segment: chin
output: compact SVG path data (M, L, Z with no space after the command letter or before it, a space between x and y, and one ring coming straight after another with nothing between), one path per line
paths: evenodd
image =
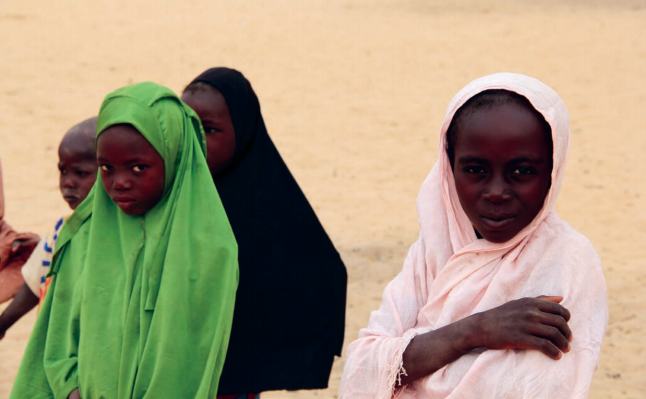
M488 241L493 243L500 244L504 243L512 239L516 236L518 232L484 232L480 231L481 236Z
M143 211L138 207L136 205L132 205L126 206L117 205L121 211L130 216L137 216L141 215L145 213L145 211Z

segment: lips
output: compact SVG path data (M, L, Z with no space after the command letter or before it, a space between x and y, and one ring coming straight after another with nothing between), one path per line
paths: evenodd
M122 208L124 207L128 207L135 203L135 199L126 197L114 197L113 200L118 206Z
M70 194L65 194L64 193L63 198L71 207L74 207L79 201L80 203L80 199L78 196Z
M487 228L491 230L502 230L508 227L515 219L515 215L481 215L480 219Z

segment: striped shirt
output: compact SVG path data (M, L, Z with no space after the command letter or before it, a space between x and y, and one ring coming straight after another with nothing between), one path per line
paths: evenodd
M53 233L40 241L28 260L22 268L22 272L25 282L32 292L42 300L47 290L50 280L47 276L51 266L55 246L60 230L64 223L64 218L59 218L55 224Z

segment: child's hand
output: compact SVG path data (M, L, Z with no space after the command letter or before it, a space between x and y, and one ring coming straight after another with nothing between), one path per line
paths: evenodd
M68 399L81 399L79 390L77 389L76 389L70 393L68 397Z
M568 310L559 304L563 298L559 296L541 296L536 298L524 298L512 301L493 309L475 315L476 331L482 346L491 349L532 349L537 350L554 359L560 359L563 352L568 352L572 334L567 323L571 317Z
M23 263L27 261L38 244L39 240L39 236L32 234L20 234L18 238L11 243L11 253L9 256L12 262L19 261Z
M11 261L19 261L23 263L27 261L33 251L38 244L39 240L38 236L32 235L26 235L13 241L11 246L11 250L10 257Z

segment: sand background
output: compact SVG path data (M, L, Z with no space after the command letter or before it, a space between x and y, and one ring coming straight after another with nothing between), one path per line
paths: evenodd
M240 69L249 77L260 99L269 131L347 263L349 276L346 342L353 340L379 302L383 286L398 272L408 245L417 237L415 200L418 188L437 156L437 134L446 105L453 94L472 78L500 70L518 71L537 76L557 89L571 112L572 142L567 175L559 202L560 215L592 239L602 257L609 289L610 321L601 361L592 386L591 398L646 398L646 229L644 160L646 141L646 1L556 1L463 1L450 5L438 0L364 1L324 0L291 1L287 0L231 2L213 1L32 1L4 0L0 2L0 151L4 171L8 221L17 228L45 234L66 208L57 190L56 149L61 135L74 123L96 113L105 93L122 85L150 79L178 90L207 66L226 65ZM19 322L0 343L0 398L7 397L34 319L34 312ZM343 361L335 363L329 390L267 393L264 398L336 398Z

